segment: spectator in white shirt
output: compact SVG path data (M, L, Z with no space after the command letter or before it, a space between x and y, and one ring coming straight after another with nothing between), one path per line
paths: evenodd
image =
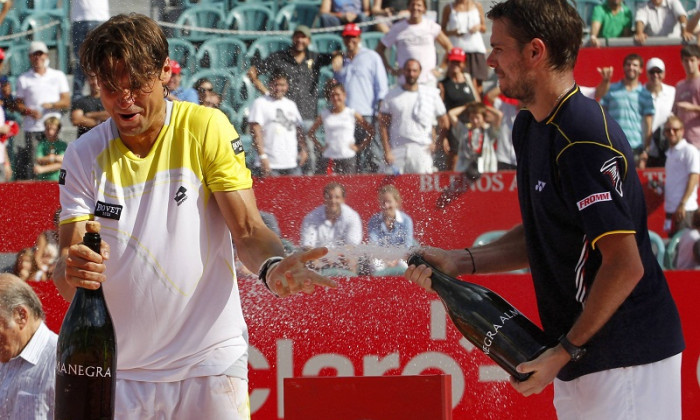
M25 420L53 420L54 405L56 352L57 336L44 323L44 313L39 298L29 285L13 274L3 273L0 277L0 402L0 419Z
M404 65L404 83L391 89L380 106L380 131L386 162L396 173L432 173L434 169L432 155L440 141L444 138L449 125L446 109L437 88L418 84L422 64L416 59L408 59ZM433 133L433 124L437 121L440 131L436 137Z
M697 195L698 180L700 176L700 151L684 139L684 124L678 117L671 115L664 126L664 134L668 138L669 146L666 156L665 169L666 173L665 186L665 198L664 205L666 216L665 229L671 237L679 230L690 227L694 214L698 210Z
M685 42L689 41L694 38L693 34L686 29L687 17L687 13L680 0L650 0L646 3L638 8L635 17L635 31L634 40L640 44L644 44L649 36L656 37L673 37L677 38L682 37Z
M331 248L349 245L359 245L362 239L362 222L358 213L345 203L346 194L345 187L337 182L330 182L323 189L324 204L314 209L304 217L301 229L301 247L314 247L323 246ZM331 261L327 259L320 259L318 268L341 267L352 271L356 271L357 262L351 260Z
M655 57L648 60L646 65L647 77L648 80L645 87L651 94L653 99L655 111L652 124L652 135L648 144L646 144L645 150L648 161L645 167L657 167L664 166L666 150L668 146L662 133L664 124L672 113L676 90L673 86L663 83L665 76L665 63L659 58Z
M302 175L301 168L308 157L307 148L302 128L302 118L295 102L286 97L289 87L288 76L281 72L271 75L269 82L269 95L259 97L252 103L249 113L249 122L255 149L258 153L258 158L256 164L259 176Z

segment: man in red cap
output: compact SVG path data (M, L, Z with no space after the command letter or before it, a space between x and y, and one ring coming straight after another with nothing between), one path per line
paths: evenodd
M388 91L387 75L381 58L376 51L362 46L361 37L361 31L358 25L354 23L348 23L344 28L342 35L346 49L344 54L335 56L332 63L335 79L344 85L347 96L346 105L363 116L366 121L375 126L379 105ZM383 167L383 150L377 135L372 141L358 156L357 168L359 172L376 172ZM363 130L356 130L356 142L361 142L365 137Z
M199 103L199 100L197 92L194 88L190 88L181 86L182 78L182 69L180 64L177 61L170 59L172 76L167 84L168 94L167 98L172 101L177 100L195 103Z

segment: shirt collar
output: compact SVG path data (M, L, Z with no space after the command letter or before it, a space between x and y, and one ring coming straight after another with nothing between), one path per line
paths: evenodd
M42 321L40 325L18 357L23 359L32 365L36 365L40 358L42 352L51 335L50 331L43 321Z

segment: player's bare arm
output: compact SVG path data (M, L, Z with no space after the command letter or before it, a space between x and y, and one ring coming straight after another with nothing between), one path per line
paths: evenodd
M225 219L233 238L239 258L244 265L256 272L268 258L278 256L286 256L280 238L265 225L260 215L252 188L234 191L215 192L214 195ZM324 247L289 255L270 269L267 276L269 288L279 296L283 297L300 292L312 293L316 284L334 288L337 284L331 280L319 275L305 267L308 261L322 257L327 251Z

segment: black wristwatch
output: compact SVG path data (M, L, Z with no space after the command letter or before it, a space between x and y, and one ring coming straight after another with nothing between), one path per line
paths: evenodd
M586 351L585 347L580 347L573 345L567 338L565 333L560 339L559 342L562 346L569 354L572 362L578 362L585 355Z

